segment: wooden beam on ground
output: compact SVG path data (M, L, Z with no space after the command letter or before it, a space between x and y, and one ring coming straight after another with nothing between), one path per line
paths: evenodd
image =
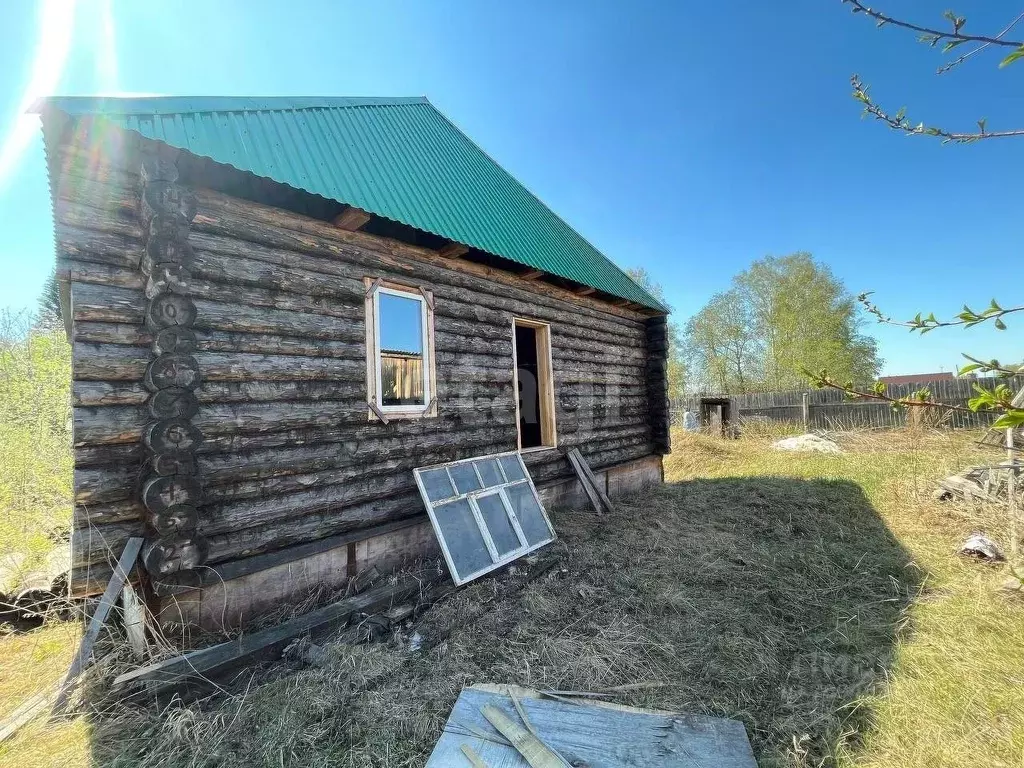
M582 473L595 492L600 502L608 513L614 513L614 508L610 499L596 477L578 448L574 447L568 452L571 462L576 470L578 476Z
M595 288L589 286L585 286L580 288L575 291L576 295L581 296L587 296L592 294L596 292Z
M147 646L146 627L147 621L145 604L134 588L130 583L125 583L121 594L124 624L129 643L136 658L141 660L145 658Z
M58 691L52 711L53 716L62 714L80 675L87 665L91 656L92 649L111 610L121 592L138 557L143 544L142 537L133 537L128 540L105 590L93 615L83 640L65 678Z
M470 746L463 744L461 746L461 750L474 768L488 768L488 766Z
M347 231L357 231L371 220L372 214L355 207L349 206L332 220L332 224L338 228Z
M534 280L538 279L546 274L543 270L531 270L524 273L519 274L521 278L527 280Z
M564 768L565 764L560 757L535 735L517 724L496 707L492 705L487 705L480 710L483 715L498 732L502 734L522 756L532 768Z
M114 679L113 686L114 690L141 687L150 693L156 693L191 682L204 682L244 665L258 660L276 657L296 637L314 638L344 625L357 613L375 613L385 610L419 592L423 581L413 577L407 577L392 585L385 585L337 602L269 628L229 641L127 672Z
M468 253L469 249L467 246L457 242L450 242L438 250L437 252L441 257L456 259L461 257Z
M58 693L58 689L55 685L51 690L35 694L20 705L6 718L0 722L0 745L15 735L19 730L30 722L52 704Z

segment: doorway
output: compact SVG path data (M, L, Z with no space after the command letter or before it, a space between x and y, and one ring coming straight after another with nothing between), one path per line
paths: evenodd
M556 445L553 384L551 370L550 327L546 324L516 319L513 324L514 330L514 342L513 351L519 450L526 450L551 447Z

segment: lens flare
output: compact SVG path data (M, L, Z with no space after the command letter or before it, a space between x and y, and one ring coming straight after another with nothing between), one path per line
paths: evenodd
M38 117L24 114L37 98L53 93L59 85L71 46L75 15L76 0L45 0L42 6L39 40L34 55L31 73L19 103L15 117L0 145L0 190L6 186L38 129Z

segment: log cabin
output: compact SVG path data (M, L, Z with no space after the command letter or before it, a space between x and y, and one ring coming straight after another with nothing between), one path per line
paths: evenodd
M154 98L52 97L39 102L51 190L61 302L73 353L74 487L71 594L82 597L102 591L129 536L147 538L136 577L163 626L233 627L322 583L336 588L366 569L386 568L437 546L411 473L415 467L503 451L521 451L546 506L585 501L564 450L578 447L611 497L663 479L662 456L669 451L666 308L498 165L424 98Z

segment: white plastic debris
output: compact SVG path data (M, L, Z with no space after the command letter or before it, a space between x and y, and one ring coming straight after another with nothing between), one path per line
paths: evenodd
M423 642L423 638L417 631L409 639L409 652L415 652L419 651L422 646Z
M998 545L992 540L980 533L975 532L971 534L962 545L959 551L959 554L993 562L1005 560L1003 553Z
M834 442L826 438L809 433L798 436L781 439L774 442L771 446L778 450L813 452L836 454L842 453L841 448Z
M700 425L696 415L690 411L685 411L683 415L682 426L685 431L697 431L700 429Z

